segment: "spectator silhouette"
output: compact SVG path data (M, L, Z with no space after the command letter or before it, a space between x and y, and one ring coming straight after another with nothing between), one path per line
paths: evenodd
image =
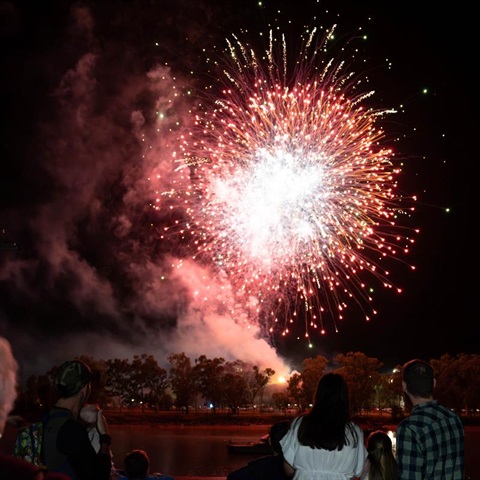
M362 429L349 419L349 398L347 385L344 379L340 374L328 373L321 377L318 383L314 399L313 407L306 413L295 418L289 430L281 442L284 458L284 467L286 475L293 475L293 480L314 479L350 479L361 476L367 455Z
M0 337L0 438L3 434L8 416L12 409L17 395L17 380L18 364L13 355L10 343L4 337ZM68 480L67 476L60 474L48 473L44 470L26 461L5 452L0 452L0 480Z
M402 369L402 386L407 402L411 402L412 408L410 415L399 424L396 433L396 456L399 470L398 479L403 480L419 479L438 480L464 480L464 429L460 417L453 411L439 404L433 397L433 393L436 382L433 370L429 363L419 359L415 359L406 363Z
M397 480L397 464L393 450L392 440L386 432L379 430L373 432L368 436L367 445L368 456L365 462L364 471L361 477L361 480Z
M176 480L172 477L158 473L149 475L150 465L149 455L144 450L138 449L134 449L125 456L123 463L125 476L120 477L120 480Z
M99 434L99 442L100 446L98 452L92 446L87 429L79 418L79 412L90 395L91 381L95 378L89 366L78 360L64 362L57 370L55 376L55 387L59 395L59 399L49 413L50 418L45 425L43 441L45 462L50 471L58 471L66 473L76 480L110 480L112 461L110 447L111 441L106 420L100 410L97 415L96 428Z
M269 431L269 441L273 451L273 455L265 456L251 461L246 465L228 474L227 480L283 480L291 478L285 474L283 466L283 455L280 441L285 435L289 429L290 421L281 421L272 425Z

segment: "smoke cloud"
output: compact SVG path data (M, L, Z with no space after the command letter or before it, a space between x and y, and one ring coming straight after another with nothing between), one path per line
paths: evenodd
M260 366L274 368L279 375L287 375L291 367L237 302L227 282L208 267L187 259L181 240L162 236L163 228L171 219L152 208L161 189L168 189L175 166L172 157L178 132L191 121L192 104L187 91L194 88L202 57L225 33L211 26L233 24L227 5L212 7L208 2L177 1L155 6L153 2L100 2L24 7L4 3L4 14L10 26L2 31L3 41L17 42L8 60L13 73L8 85L12 95L7 104L9 132L21 133L10 139L9 157L13 163L5 167L2 188L7 207L1 211L0 226L18 246L18 250L0 252L0 333L11 341L25 377L34 373L44 373L53 365L81 354L105 359L130 357L135 354L152 353L162 365L170 353L185 352L192 360L201 354L248 361ZM177 269L178 259L183 258L182 267Z

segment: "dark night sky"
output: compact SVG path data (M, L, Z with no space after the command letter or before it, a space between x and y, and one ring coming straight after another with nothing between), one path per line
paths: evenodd
M20 250L0 252L0 333L10 339L25 372L41 372L73 355L86 354L99 358L124 357L147 352L162 360L168 353L184 351L193 358L203 354L263 362L280 370L283 362L295 368L302 357L361 351L392 367L413 357L436 358L445 353L477 353L480 331L476 312L478 257L475 253L474 180L476 176L474 64L478 48L469 12L423 6L412 0L401 2L360 2L266 1L261 9L254 1L181 0L82 2L0 2L2 125L0 191L0 228L5 230L4 241L15 240ZM192 291L203 278L199 266L191 265L184 276L160 280L175 252L160 242L150 226L159 221L149 208L148 175L164 170L170 147L168 135L155 136L154 112L170 105L169 121L174 122L187 114L188 104L177 100L171 104L173 76L177 84L190 85L203 65L202 57L232 33L265 30L277 15L298 25L328 25L335 21L346 34L362 25L369 38L365 46L375 101L400 111L383 126L392 139L392 147L404 161L401 180L402 189L419 197L411 224L421 229L407 261L417 266L414 272L400 262L392 264L392 277L404 289L401 295L375 289L375 307L379 312L368 325L354 307L339 327L339 332L311 338L314 348L309 348L300 333L272 340L274 348L242 331L214 309L199 316L190 302ZM145 142L152 142L154 153L144 154ZM295 41L295 26L286 29ZM155 80L159 74L168 77L164 83Z

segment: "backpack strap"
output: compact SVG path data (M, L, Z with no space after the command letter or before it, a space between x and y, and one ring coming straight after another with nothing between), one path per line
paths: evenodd
M36 442L33 430L34 427L32 423L28 428L29 436L30 436L30 440L32 447L32 461L35 454L36 448ZM41 457L40 460L42 463L43 465L43 460ZM43 431L42 434L43 436Z
M40 454L43 465L46 465L44 448L45 444L44 440L47 424L51 421L55 419L65 417L65 421L61 424L59 428L70 418L74 419L73 418L72 411L65 409L60 409L48 412L43 416L42 421L43 428L42 429L42 437L41 454ZM64 473L68 475L72 478L74 478L74 474L71 466L67 459L65 462L55 470L58 472ZM57 432L58 435L58 429Z

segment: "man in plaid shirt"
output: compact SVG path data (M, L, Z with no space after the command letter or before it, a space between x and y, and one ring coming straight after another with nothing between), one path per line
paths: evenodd
M433 391L436 384L432 367L426 361L414 359L404 365L402 372L402 384L404 392L413 405L411 414L398 425L396 435L396 454L398 466L398 480L464 480L464 430L462 422L459 416L433 399Z

